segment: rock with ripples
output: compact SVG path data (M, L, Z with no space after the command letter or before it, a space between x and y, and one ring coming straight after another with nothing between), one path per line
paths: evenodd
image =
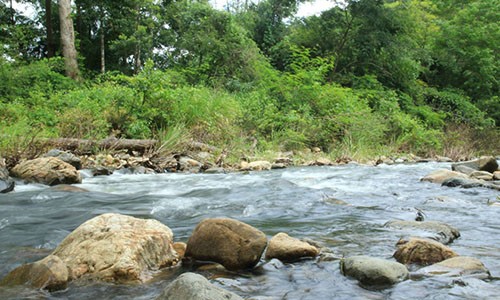
M0 193L5 193L9 192L13 190L15 186L15 182L9 177L9 173L5 165L4 159L0 157Z
M225 290L212 284L203 276L193 273L185 273L181 275L167 286L156 300L242 300L244 299L234 293Z
M25 161L15 166L12 170L12 175L28 182L35 182L49 185L81 183L82 179L75 167L55 157L44 157L31 160Z
M440 169L434 171L422 178L421 177L421 181L426 181L428 182L441 184L447 180L458 178L461 179L466 179L469 177L468 176L462 173L445 169Z
M28 285L37 289L45 289L51 291L61 290L66 288L68 281L68 269L65 263L58 257L53 255L50 255L39 261L23 265L13 270L5 277L0 282L0 286Z
M490 272L481 261L475 258L471 257L462 256L458 256L444 260L438 263L420 269L415 273L416 275L433 276L445 276L454 277L471 276L476 277L482 279L486 279L491 277Z
M393 256L399 262L405 264L411 264L428 265L440 262L447 259L458 256L458 254L448 247L434 240L423 238L417 238L404 239L400 239L397 244L397 249Z
M294 261L302 258L309 257L316 257L319 253L319 249L312 245L308 243L292 237L285 233L278 233L269 241L269 245L266 251L266 259L276 258L282 261Z
M153 219L141 219L124 215L110 213L98 216L85 222L68 235L54 251L53 255L58 256L69 267L71 279L85 278L87 279L121 283L129 283L144 282L151 278L151 272L161 268L176 265L179 260L177 252L173 248L173 233L168 227Z
M402 230L407 231L412 235L417 235L417 233L422 234L418 236L430 238L442 243L447 244L451 242L460 236L460 232L455 228L445 223L440 222L436 221L422 221L424 222L414 221L393 220L388 222L383 226L390 228L393 228Z
M409 273L407 269L403 264L396 262L379 258L364 256L355 256L343 259L342 259L340 263L341 270L344 275L355 278L363 284L368 285L383 286L392 285L405 280L409 278Z
M186 256L201 261L211 261L219 263L229 270L234 270L252 268L258 263L267 244L267 239L265 234L259 230L249 225L234 219L224 218L204 219L197 225L187 243Z

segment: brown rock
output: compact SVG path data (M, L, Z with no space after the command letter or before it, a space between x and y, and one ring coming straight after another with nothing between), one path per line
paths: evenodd
M423 238L418 238L414 237L409 239L400 239L397 244L397 249L393 256L399 262L405 264L414 264L428 265L439 262L452 257L459 256L453 250L434 240Z
M481 261L475 258L462 256L458 256L456 257L450 258L440 262L427 267L421 269L417 271L417 275L418 274L429 276L443 275L448 276L478 275L478 277L486 279L490 277L490 272L484 265Z
M218 262L229 270L235 270L255 267L258 262L267 244L267 239L264 233L253 227L237 220L225 218L216 218L212 219L205 219L197 225L187 243L186 257L191 257L197 260Z
M500 171L497 171L493 173L493 179L496 180L500 180Z
M466 166L475 170L482 171L486 171L490 173L493 173L498 170L498 164L495 158L491 156L486 156L480 158L476 160L469 161L452 164L452 170L454 170L459 166Z
M276 258L282 261L291 261L299 259L305 257L316 257L319 253L319 249L312 245L306 242L304 242L292 237L285 233L278 233L269 241L269 245L266 251L266 259Z
M81 177L75 167L55 157L44 157L23 162L15 166L12 170L13 176L23 179L29 182L36 182L49 185L66 184L81 183Z
M148 219L140 219L129 216L109 213L101 215L85 222L68 235L54 251L53 255L60 257L70 269L70 279L76 279L85 275L89 279L120 283L135 282L143 282L150 278L150 272L160 268L175 265L179 261L177 252L173 249L172 242L173 235L170 229L156 220Z
M272 166L272 165L270 162L266 161L253 161L248 164L248 168L251 170L256 171L270 170Z
M41 289L46 289L50 291L54 291L64 289L66 288L68 281L68 268L60 258L54 255L50 255L41 260L33 263L23 265L13 270L5 277L0 281L0 285L5 286L22 285L27 284L34 288Z
M488 181L493 180L493 174L489 172L485 171L474 171L469 175L470 177L475 179L484 180Z
M468 176L462 173L457 172L448 170L446 169L441 169L433 172L427 175L420 180L423 181L428 181L428 182L441 184L445 181L451 178L468 178Z
M176 242L172 244L174 249L177 253L180 260L184 258L187 246L187 244L183 242Z
M396 220L392 220L383 225L386 227L400 229L406 231L412 235L418 232L420 237L425 237L433 239L443 244L447 244L451 242L460 236L460 232L455 228L445 223L440 222L436 221L412 221ZM420 235L424 233L424 236Z

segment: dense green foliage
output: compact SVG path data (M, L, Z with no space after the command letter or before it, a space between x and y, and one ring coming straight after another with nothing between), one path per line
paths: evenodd
M497 132L500 123L499 74L500 33L498 0L398 1L367 0L349 1L345 6L337 6L317 16L293 18L301 1L265 0L244 5L237 0L228 12L214 10L207 1L162 1L138 0L96 1L76 0L75 21L78 48L86 79L78 83L64 76L62 60L58 57L47 59L47 42L42 28L47 28L45 6L37 5L39 19L31 20L21 16L0 1L0 151L17 150L26 137L56 137L103 138L112 135L125 138L145 138L158 137L181 128L185 138L192 138L229 149L248 148L256 139L258 150L287 150L318 146L338 156L364 157L393 152L442 153L457 139L470 139L465 134L481 136L478 132ZM481 143L479 150L499 151L498 145ZM458 138L449 131L459 125ZM52 25L57 36L57 18L53 17Z

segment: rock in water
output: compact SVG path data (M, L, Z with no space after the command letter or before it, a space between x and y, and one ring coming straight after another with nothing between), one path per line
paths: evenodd
M35 182L49 185L81 183L81 176L75 167L57 158L51 157L43 157L23 162L15 166L12 170L13 176L18 177L29 182Z
M70 279L76 279L84 276L89 279L123 283L134 282L143 282L150 278L149 272L164 267L172 266L178 263L178 254L173 248L172 243L173 235L171 230L166 226L155 220L149 219L140 219L129 216L109 213L101 215L85 222L68 235L54 251L53 255L60 257L70 269Z
M209 281L202 276L194 273L184 273L168 285L156 300L244 300L241 297L233 293L211 284Z
M54 255L50 255L41 260L33 263L23 265L13 270L5 277L0 281L0 285L5 286L9 286L27 284L34 288L41 289L46 289L50 291L54 291L64 289L66 288L68 281L68 268L60 258Z
M434 240L423 238L411 238L409 239L401 239L397 244L397 249L393 256L399 262L405 264L412 264L414 263L424 265L428 265L446 260L446 259L458 256L453 250Z
M467 276L471 275L477 277L481 279L486 279L491 276L489 271L484 265L481 261L475 258L462 256L454 257L440 262L418 270L416 273L417 274L428 276L448 276L452 277Z
M9 173L5 165L4 159L0 157L0 193L7 193L13 190L15 185L15 182L9 177Z
M438 241L444 244L448 244L460 236L460 232L455 228L447 224L441 222L433 221L413 221L393 220L388 222L383 226L387 227L405 230L414 235L415 235L417 231L422 231L424 236Z
M285 233L278 233L269 241L269 245L266 251L266 259L276 258L282 261L293 261L301 258L308 257L315 257L319 254L319 250L315 247L306 242L304 242L292 237Z
M344 275L355 278L365 285L391 285L408 279L409 273L406 266L397 262L366 256L354 256L341 260L341 269Z
M267 239L265 234L252 226L236 220L227 218L215 218L202 220L194 230L187 243L186 256L197 260L206 261L211 261L219 263L229 270L234 270L250 268L254 267L258 262L267 244Z
M462 173L457 172L448 170L446 169L441 169L434 171L431 173L422 178L421 181L427 181L433 183L437 183L442 184L443 182L452 178L459 178L466 179L469 177L468 176Z
M486 156L479 159L471 161L463 162L452 164L452 170L456 170L459 166L465 166L472 169L479 171L486 171L490 173L493 173L498 170L498 164L495 158L491 156Z

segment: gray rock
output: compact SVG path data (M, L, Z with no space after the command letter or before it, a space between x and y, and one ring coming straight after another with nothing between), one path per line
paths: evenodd
M447 224L441 222L433 221L425 221L421 222L417 221L412 221L392 220L383 225L385 226L383 227L394 228L407 231L409 235L424 237L430 238L442 243L447 244L451 242L460 236L460 232L453 227Z
M445 180L444 180L441 185L443 186L452 187L473 188L477 187L481 187L485 186L485 184L479 180L475 179L465 178L449 178Z
M67 151L63 151L58 149L52 149L42 156L43 157L54 157L58 158L63 161L74 166L77 170L81 169L82 165L81 163L81 159L73 154Z
M271 167L271 169L282 169L286 168L286 165L282 163L273 163Z
M5 193L9 192L13 190L15 186L15 183L13 179L9 177L9 173L5 166L5 164L3 160L4 159L0 157L0 193Z
M476 170L465 165L458 165L456 166L454 171L462 173L468 176L478 170Z
M481 157L480 159L469 161L452 164L452 170L454 170L459 166L465 166L473 169L479 171L486 171L492 173L493 173L498 170L498 164L495 158L491 156L487 156L485 157Z
M65 289L69 279L67 266L58 256L50 255L41 260L33 263L23 265L13 270L5 277L0 281L0 285L5 286L22 285L27 284L34 288L41 289L46 289L50 291Z
M197 225L187 243L186 256L201 261L210 261L219 263L229 270L234 270L250 268L254 267L258 262L267 244L267 239L265 234L259 230L247 224L233 219L225 218L215 218L213 219L206 219L202 221Z
M204 173L209 174L221 174L226 173L226 170L224 168L220 167L214 167L210 168L204 171Z
M231 292L225 290L210 283L207 279L200 275L193 273L184 273L166 287L161 294L156 300L244 300L241 297Z
M409 273L406 266L397 262L366 256L354 256L341 260L340 264L342 273L347 276L355 278L363 284L368 285L378 285L380 286L391 285L408 279Z
M486 279L491 277L490 272L484 265L481 261L475 258L463 256L458 256L456 257L450 258L440 262L418 270L415 274L419 275L430 276L446 276L453 277L472 276L477 277L481 279Z

